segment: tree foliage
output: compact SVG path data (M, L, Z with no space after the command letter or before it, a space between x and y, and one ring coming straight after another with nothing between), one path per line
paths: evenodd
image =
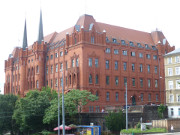
M165 107L163 104L160 104L159 108L158 106L158 114L160 118L164 118L164 113L166 109L166 105Z
M77 114L77 113L82 111L83 106L84 106L90 101L94 101L98 99L98 97L92 94L86 90L71 90L71 91L64 95L64 103L66 116L72 117ZM54 122L57 121L58 117L58 99L53 99L55 100L52 100L50 104L51 104L50 107L47 108L45 114L43 121L44 123L49 124ZM62 97L60 94L60 114L61 116L62 104Z
M15 103L18 98L17 96L13 95L0 95L0 135L10 131L12 135L14 134L17 129L17 125L16 125L14 120L12 118L13 112L15 107Z
M41 131L44 127L45 129L45 125L43 125L43 118L45 111L45 109L49 107L50 105L50 101L58 97L55 91L50 91L52 90L48 87L46 88L42 88L42 91L35 90L31 91L29 91L25 97L20 99L16 102L16 105L15 110L13 115L13 119L15 119L17 124L20 126L20 130L25 133L29 133L37 131Z
M122 111L117 112L119 113L114 112L110 112L105 118L106 125L109 130L113 132L122 131L120 130L125 128L126 121L125 123L125 117Z

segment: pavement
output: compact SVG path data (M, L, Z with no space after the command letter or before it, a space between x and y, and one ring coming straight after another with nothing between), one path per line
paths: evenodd
M142 134L145 135L180 135L180 132L173 132L171 133L162 133L150 134Z

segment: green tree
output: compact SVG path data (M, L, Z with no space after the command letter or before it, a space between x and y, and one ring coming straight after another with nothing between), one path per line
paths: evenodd
M64 95L64 103L66 116L68 116L72 118L75 115L79 112L81 112L83 107L84 106L90 101L94 101L98 99L98 97L92 94L86 90L71 90L71 91ZM58 99L55 99L51 101L51 105L50 107L46 109L45 115L43 121L44 123L48 124L56 122L57 124L58 114ZM62 105L62 97L60 94L60 113L61 115Z
M159 108L158 106L158 114L160 118L164 118L164 113L166 109L166 105L165 107L163 104L160 104Z
M17 125L16 125L14 120L12 118L13 112L15 107L15 103L18 98L17 96L13 95L0 95L0 135L4 134L6 132L11 132L11 135L14 135L15 133L16 130L17 132Z
M125 118L125 117L122 111L117 112L119 113L113 112L108 113L108 114L105 118L106 125L109 130L113 132L118 132L125 128L125 123L126 125Z
M13 117L16 121L16 122L20 127L20 131L25 133L26 134L38 132L43 130L47 125L44 125L43 123L43 119L45 111L45 109L49 107L50 105L50 101L56 98L57 98L57 93L54 91L50 91L52 90L48 87L46 88L42 88L42 91L35 90L29 91L25 97L18 100L16 103L15 111L14 112Z

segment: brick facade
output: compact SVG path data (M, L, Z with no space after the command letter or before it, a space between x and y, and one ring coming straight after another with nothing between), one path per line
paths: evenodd
M23 96L31 89L40 89L44 86L49 86L54 90L62 89L62 73L63 71L64 85L65 93L73 89L87 90L99 96L99 100L89 104L84 109L84 111L99 112L102 108L105 109L109 106L119 107L125 105L125 89L124 80L127 79L128 97L128 104L144 105L145 104L154 103L159 104L164 102L164 92L165 88L164 79L164 60L163 55L168 52L169 52L175 49L169 45L161 31L154 31L150 33L143 32L97 22L96 22L92 16L88 15L84 15L79 18L76 25L60 33L55 32L44 37L44 41L40 44L37 42L23 50L22 48L16 48L5 63L5 84L4 86L5 94L11 93ZM61 73L61 67L63 68Z

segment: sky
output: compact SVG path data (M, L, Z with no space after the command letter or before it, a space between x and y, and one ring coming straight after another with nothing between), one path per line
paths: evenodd
M180 7L179 9L180 1L178 0L0 0L0 38L1 42L0 55L0 90L3 94L5 78L4 67L4 62L12 52L15 47L22 47L23 34L24 26L25 19L26 19L27 29L27 33L28 45L32 45L36 40L37 42L40 11L42 9L44 36L52 33L55 31L60 32L66 29L75 25L79 17L84 14L88 14L93 16L96 21L137 30L148 32L154 31L157 28L162 31L170 44L175 46L176 48L180 48L180 34L179 36L180 28Z

